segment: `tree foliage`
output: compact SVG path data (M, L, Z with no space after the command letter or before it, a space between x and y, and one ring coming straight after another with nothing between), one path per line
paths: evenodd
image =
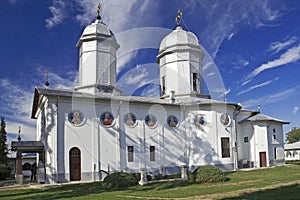
M1 117L1 121L0 136L0 180L5 180L10 174L11 170L8 166L8 159L7 154L8 156L8 150L6 142L7 140L5 128L6 126L5 122L4 117Z
M1 117L1 121L0 138L0 164L2 164L7 165L8 163L8 159L7 154L8 156L8 150L6 142L7 140L6 132L5 130L6 126L5 122L4 117Z
M288 132L286 136L286 139L288 143L293 143L299 141L300 141L300 128L293 127L291 130L291 131Z

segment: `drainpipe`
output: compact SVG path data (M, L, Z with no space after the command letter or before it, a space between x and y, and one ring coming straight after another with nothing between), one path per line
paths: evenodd
M239 105L238 104L234 111L234 115L233 115L235 123L235 153L234 164L235 170L238 170L238 148L237 143L238 139L237 134L237 116L240 114L242 107Z

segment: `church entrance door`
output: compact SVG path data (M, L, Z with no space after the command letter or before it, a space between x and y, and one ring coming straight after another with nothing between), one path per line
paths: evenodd
M266 167L266 152L261 152L259 153L260 157L260 167Z
M81 153L79 149L75 147L71 149L69 153L70 173L70 181L77 181L81 180Z

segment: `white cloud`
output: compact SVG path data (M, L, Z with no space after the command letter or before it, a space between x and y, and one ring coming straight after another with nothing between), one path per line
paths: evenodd
M30 119L31 113L31 106L33 98L33 89L30 91L26 91L21 85L17 85L6 79L2 79L0 82L1 87L1 91L6 94L5 97L0 98L4 105L6 105L1 108L1 112L7 120L16 121L18 121L29 125L33 125L34 124L33 120Z
M135 68L134 72L136 73L132 73L125 77L125 81L124 79L123 83L128 85L139 84L148 77L148 73L145 68L138 67L141 65L139 65ZM141 68L141 70L138 69Z
M59 24L63 23L62 22L65 18L65 11L66 3L64 1L60 0L53 0L53 5L49 7L49 9L51 13L52 16L49 18L45 20L46 24L46 27L49 29L51 29Z
M21 128L21 132L20 135L22 140L35 140L36 138L36 130L35 126L31 126L24 124L16 122L8 121L10 120L5 120L6 124L6 131L10 137L7 138L7 144L10 145L12 140L17 140L18 135L19 127Z
M47 67L41 66L39 66L36 70L37 74L39 74L39 76L37 76L43 80L45 76L45 72L48 71L48 81L50 84L50 86L48 87L55 88L62 88L73 89L76 84L78 80L78 70L74 70L74 71L66 69L64 69L69 67L60 67L60 69L64 70L64 73L63 74L59 74L47 69Z
M277 53L282 50L286 48L295 43L298 39L296 36L294 36L283 42L275 42L271 43L268 49L268 51L274 51L274 53Z
M5 117L7 128L7 133L17 133L19 126L23 127L22 130L22 134L24 139L35 139L35 133L36 120L31 119L31 115L34 92L34 85L41 85L40 78L44 81L45 67L39 67L35 72L32 77L39 77L36 79L32 79L30 84L33 85L26 86L21 83L7 79L0 79L0 92L6 95L0 96L0 100L4 106L0 107L0 114ZM74 84L71 77L74 76L74 72L70 71L71 72L65 72L65 74L70 76L68 78L62 77L52 72L49 72L49 81L52 88L58 87L65 88L72 88Z
M241 84L241 86L243 86L251 82L253 80L251 79L250 79L246 81Z
M299 45L289 49L284 53L279 57L281 58L276 59L265 64L263 64L257 68L250 74L248 75L247 79L253 78L255 76L268 69L270 69L278 67L298 61L300 58L300 45Z
M146 85L151 84L155 84L153 85L159 84L159 75L158 68L156 63L147 63L149 64L140 65L136 65L138 66L132 68L122 75L119 79L117 83L117 87L119 88L123 91L128 95L132 95L138 89Z
M300 107L296 106L292 109L294 110L292 111L294 115L298 112L299 108Z
M201 11L202 11L204 18L209 24L209 26L205 28L202 34L206 44L210 46L210 51L214 58L216 56L224 40L232 39L233 33L238 33L241 28L243 28L242 24L243 25L254 28L264 26L273 25L283 12L285 7L277 4L283 4L283 2L277 1L263 1L259 0L247 1L233 0L229 2L225 1L219 1L214 4L209 1L197 1L202 7ZM277 5L275 10L275 4Z
M17 2L17 0L9 0L9 2L11 5L15 5Z
M237 95L240 95L251 91L258 88L266 86L270 84L274 81L278 80L279 79L278 77L272 80L267 81L260 84L255 85L249 88L238 93Z
M273 94L267 95L260 98L251 99L246 101L242 103L244 107L249 109L251 107L256 107L258 106L256 105L269 104L276 102L281 101L288 98L292 95L298 90L299 86L296 86L296 87L285 90L284 91Z
M160 96L160 92L159 88L160 86L156 84L151 84L150 86L145 89L141 92L141 96L154 97L158 97Z
M150 1L141 1L137 0L125 1L120 1L104 0L101 1L102 7L100 14L104 22L109 25L109 26L113 32L118 33L125 30L136 27L136 23L145 15L145 10L149 2ZM74 2L79 6L78 10L82 13L76 15L76 19L83 25L86 25L92 21L96 18L96 13L97 7L99 2L90 0L77 0ZM133 9L137 7L139 9Z

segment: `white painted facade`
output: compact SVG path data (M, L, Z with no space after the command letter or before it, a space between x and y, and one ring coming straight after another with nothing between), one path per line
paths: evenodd
M297 142L288 144L285 144L284 146L285 160L290 161L296 161L300 160L300 141Z
M261 167L260 152L266 152L265 158L266 166L277 164L276 160L282 160L283 138L282 126L285 122L268 117L257 112L241 110L241 105L211 100L209 95L203 94L202 67L203 53L195 35L179 27L164 38L161 45L157 61L160 65L160 78L163 92L161 98L154 98L130 96L122 96L115 86L116 79L115 60L116 51L119 47L112 33L106 25L97 19L94 23L86 27L77 45L80 51L79 60L79 86L71 90L44 88L36 88L35 93L32 114L32 118L37 119L37 140L44 144L45 154L46 183L68 182L73 180L88 181L102 180L108 173L119 171L138 172L142 169L152 173L180 173L181 166L187 166L190 171L204 165L215 165L226 171L232 171L241 167L240 163L246 160L247 167ZM272 140L272 129L276 129L276 139ZM126 125L129 119L135 121L130 125ZM248 137L248 142L244 142L244 137ZM276 159L273 151L276 146ZM260 117L253 119L256 115Z

